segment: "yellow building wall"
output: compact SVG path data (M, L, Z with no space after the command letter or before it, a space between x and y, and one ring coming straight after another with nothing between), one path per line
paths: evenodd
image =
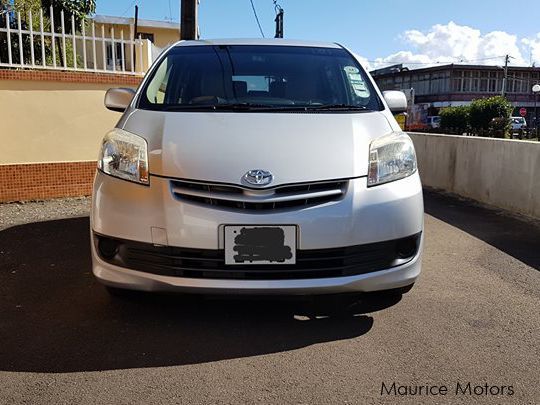
M134 68L136 72L146 72L150 66L148 63L148 54L153 54L154 58L158 55L154 52L152 52L152 48L157 47L163 49L179 40L179 30L160 28L141 27L137 30L141 33L148 33L154 35L154 44L149 46L148 41L143 41L142 47L136 46L132 50L128 44L124 44L124 66L126 71L132 71L132 54L135 58L136 62ZM131 40L133 35L132 26L121 24L95 24L96 37L102 37L102 26L105 38L111 38L114 30L114 38L119 41L122 35L124 40ZM96 42L96 59L95 64L98 70L112 70L112 66L109 66L104 60L104 55L106 55L106 46L104 47L102 41ZM93 50L91 41L87 41L86 48L87 59L89 68L94 68ZM81 58L83 54L82 42L78 39L77 48L77 52ZM121 63L119 62L121 55L117 53L116 60L117 70L121 70Z
M112 87L136 87L127 85L53 82L49 81L0 80L0 115L2 124L0 128L0 164L96 160L101 140L105 133L115 126L121 114L107 110L103 102L106 90Z
M175 30L159 28L150 28L142 27L138 30L141 32L146 32L154 34L154 44L160 48L164 48L178 41L179 41L180 37L179 30Z
M179 29L177 30L165 28L138 27L138 31L141 33L148 33L154 35L154 44L158 47L163 48L178 41L180 37ZM130 25L116 24L96 24L96 35L101 37L101 26L103 25L104 27L106 37L110 38L112 32L111 28L114 28L114 37L119 40L122 31L125 40L131 39L133 34L130 30Z

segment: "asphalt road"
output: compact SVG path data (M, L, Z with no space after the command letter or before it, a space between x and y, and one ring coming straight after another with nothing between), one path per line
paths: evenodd
M351 306L347 312L336 313L333 302L284 302L253 299L237 300L203 297L136 295L123 298L111 297L90 275L88 218L82 217L15 225L0 231L0 400L1 404L30 403L56 404L207 403L250 404L254 403L297 404L445 403L540 404L539 372L540 368L540 224L431 192L425 193L426 210L426 239L423 275L413 290L399 301L368 299ZM422 395L412 396L380 395L383 381L388 388L394 381L399 385L432 385L448 387L447 396ZM464 391L469 383L475 392L455 395L457 382ZM0 212L13 210L13 206L0 206Z

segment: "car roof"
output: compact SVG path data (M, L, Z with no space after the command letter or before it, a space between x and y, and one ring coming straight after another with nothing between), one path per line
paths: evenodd
M174 44L175 47L180 46L190 46L213 45L252 45L275 46L300 46L309 47L332 48L343 48L339 44L330 42L312 41L276 38L265 38L263 39L213 39L191 40L180 41Z

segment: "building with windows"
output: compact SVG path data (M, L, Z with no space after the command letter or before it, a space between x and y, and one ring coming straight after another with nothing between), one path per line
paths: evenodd
M179 40L179 24L174 22L139 19L136 24L134 18L110 16L96 15L88 19L95 24L95 30L98 35L104 34L107 38L115 38L115 51L113 56L112 43L107 43L105 55L106 60L105 64L110 71L114 62L116 68L120 68L123 58L125 66L131 66L130 51L125 44L120 41L123 39L140 39L149 41L149 50L153 61L163 49ZM98 52L96 64L99 66L103 65L102 57Z
M179 40L180 33L178 22L138 19L137 24L137 33L135 33L135 18L99 15L96 15L90 18L96 23L96 28L100 33L101 25L104 25L106 32L109 34L112 28L119 35L120 31L123 31L125 36L131 38L138 38L147 39L159 48L163 48Z
M499 95L502 93L504 78L504 69L500 66L451 64L411 70L401 65L396 65L370 72L382 90L401 90L407 92L413 104L424 106L427 115L437 115L440 108L450 106L465 105L476 99ZM523 107L527 109L527 118L529 122L534 116L535 96L532 91L533 84L540 83L540 67L509 67L506 82L506 98L515 106L514 115L518 115L518 110ZM540 111L540 102L538 106Z

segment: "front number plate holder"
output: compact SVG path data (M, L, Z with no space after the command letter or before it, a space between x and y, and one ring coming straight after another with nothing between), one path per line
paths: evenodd
M273 265L296 264L296 245L297 227L294 225L224 225L225 265Z

